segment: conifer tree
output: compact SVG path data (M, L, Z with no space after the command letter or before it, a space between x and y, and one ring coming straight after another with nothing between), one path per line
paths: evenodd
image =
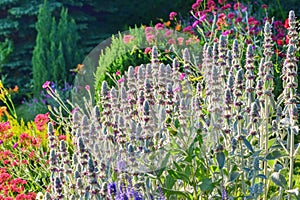
M33 52L32 63L32 67L34 88L34 95L39 95L43 83L47 80L49 76L48 72L49 70L48 68L51 62L49 58L47 55L50 48L50 45L49 34L51 30L51 13L48 7L47 1L45 0L43 5L40 7L38 16L38 20L36 24L36 28L37 32L36 45Z

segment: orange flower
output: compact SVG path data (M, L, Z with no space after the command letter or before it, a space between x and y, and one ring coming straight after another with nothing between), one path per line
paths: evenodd
M78 72L82 71L82 70L84 66L83 64L78 64L76 68L75 69L71 69L70 71L78 73Z
M1 106L3 107L0 107L0 117L4 116L4 115L6 112L7 108L5 106Z
M166 23L165 21L165 26L168 27L172 24L170 23L172 22L168 21Z
M181 29L181 25L179 24L177 24L175 28L176 31L180 31Z
M19 89L17 85L12 89L13 91L14 92L18 92Z

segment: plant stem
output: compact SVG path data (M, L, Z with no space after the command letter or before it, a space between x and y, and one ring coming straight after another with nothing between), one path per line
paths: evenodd
M269 154L268 153L268 125L269 111L269 107L266 105L270 105L268 103L269 98L266 95L265 101L264 122L265 128L264 126L263 136L265 137L264 141L264 145L265 155ZM266 178L265 180L265 185L264 196L264 200L267 200L268 188L268 182ZM264 174L267 178L267 171L268 165L267 161L264 161Z
M289 157L290 161L289 176L289 182L288 187L290 190L293 189L293 177L294 161L294 133L293 129L291 129L290 134L290 150ZM292 120L291 125L292 128L294 125L294 120ZM288 197L289 200L291 199L291 194L289 194Z

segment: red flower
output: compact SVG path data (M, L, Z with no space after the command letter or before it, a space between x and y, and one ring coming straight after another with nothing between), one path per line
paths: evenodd
M278 39L277 41L277 45L282 46L283 44L283 43L282 39Z
M60 140L66 140L66 138L67 140L66 135L59 135L58 138Z
M288 34L285 39L285 43L288 44L289 44L289 39Z
M35 118L34 122L37 127L38 130L43 131L45 129L45 125L49 122L49 113L45 113L47 114L38 114Z
M284 26L287 30L289 27L289 20L288 17L285 21Z
M267 9L269 7L265 4L263 4L262 7L263 9Z

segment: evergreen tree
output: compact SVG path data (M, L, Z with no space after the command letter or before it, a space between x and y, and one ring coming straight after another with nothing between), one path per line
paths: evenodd
M48 55L51 45L49 38L49 34L51 30L51 13L48 7L47 1L44 1L44 5L40 7L38 16L38 20L36 24L36 29L38 33L37 36L36 41L36 45L33 52L32 63L33 80L34 86L34 93L35 95L39 95L43 83L47 80L49 76L48 71L50 71L49 68L48 68L51 62Z
M66 81L70 81L70 75L68 79L69 69L74 68L79 62L80 57L79 56L80 54L77 48L77 43L79 38L77 33L77 29L75 21L69 17L67 9L62 8L59 20L57 21L55 17L51 18L51 13L48 8L46 0L44 4L41 8L38 16L38 20L36 27L38 33L36 46L34 49L32 62L33 68L34 92L35 95L38 95L41 90L41 86L46 80L50 80L56 82L56 84L62 86ZM44 71L43 75L40 74Z

